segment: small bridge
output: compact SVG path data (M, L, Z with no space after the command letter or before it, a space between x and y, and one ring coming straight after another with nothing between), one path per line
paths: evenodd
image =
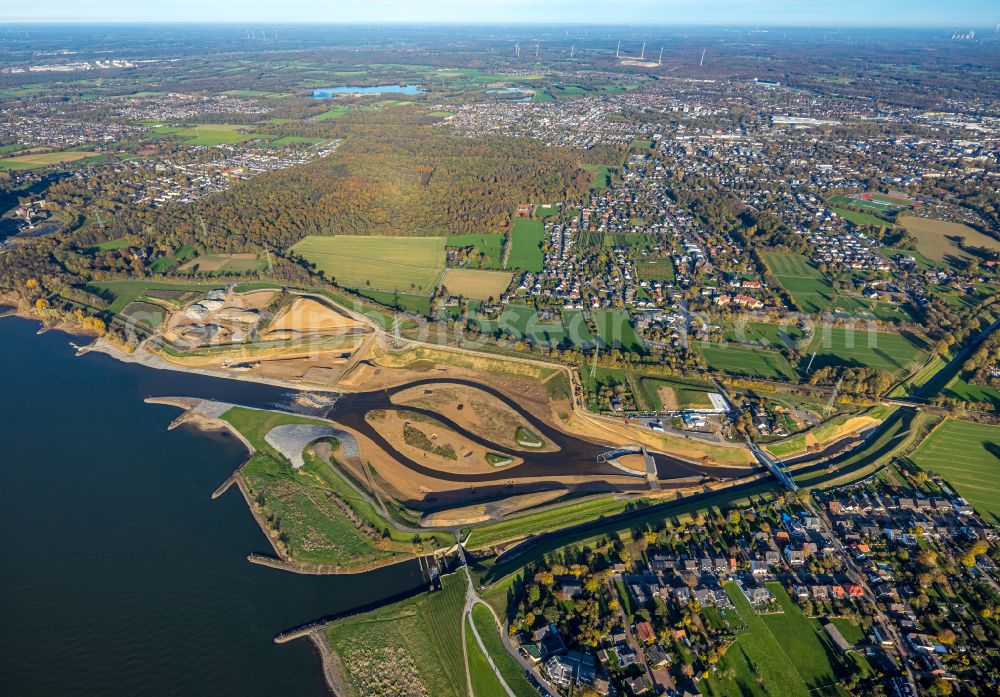
M747 441L752 452L761 464L763 464L786 488L793 493L799 491L799 486L795 483L791 473L783 462L779 459L767 453L752 441Z

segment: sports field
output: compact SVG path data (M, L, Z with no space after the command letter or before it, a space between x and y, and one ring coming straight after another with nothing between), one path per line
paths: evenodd
M859 328L822 326L817 328L816 334L806 352L803 367L808 364L813 352L818 352L812 363L811 370L827 366L864 366L882 370L894 375L899 375L915 369L927 359L927 353L917 340L898 333L869 331L864 327Z
M468 298L482 300L498 300L510 284L513 274L508 271L495 271L455 268L447 270L443 279L442 284L452 296L458 295Z
M26 170L42 168L50 165L76 161L86 158L95 156L99 153L83 151L66 151L62 152L40 153L22 155L0 159L0 171L11 170Z
M524 218L518 218L514 222L511 234L511 248L507 267L513 269L520 269L533 272L541 272L544 259L541 248L544 237L544 226L541 221Z
M1000 525L1000 427L984 424L947 419L932 432L920 445L911 457L912 461L925 470L941 476L975 507L977 511L988 521Z
M778 352L759 348L749 348L733 344L721 344L706 342L692 342L692 349L704 357L710 369L733 374L772 379L792 379L796 375L785 357Z
M960 249L958 244L959 238L964 238L964 244L968 246L982 247L994 251L1000 251L1000 241L981 233L966 225L910 215L899 216L898 223L917 240L918 250L926 257L940 262L946 261L951 257L958 257L964 259L972 259L972 255Z
M445 237L361 237L360 236L307 236L289 249L339 285L348 288L373 289L419 293L430 293L437 284L444 269L445 257Z

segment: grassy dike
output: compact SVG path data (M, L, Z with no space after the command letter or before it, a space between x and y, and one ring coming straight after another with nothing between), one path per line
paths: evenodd
M329 623L321 636L337 656L338 681L352 697L388 694L425 694L443 697L466 697L466 674L462 640L462 630L466 585L464 571L442 577L442 589ZM479 659L485 664L485 658L479 653ZM482 669L476 672L482 678Z

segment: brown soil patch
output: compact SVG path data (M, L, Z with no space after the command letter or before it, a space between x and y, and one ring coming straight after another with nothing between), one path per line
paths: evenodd
M190 271L196 268L200 272L216 272L222 270L225 265L230 261L241 260L255 260L259 257L253 253L235 253L233 254L213 254L196 257L186 262L177 269L181 272Z
M523 463L523 459L501 452L488 450L442 424L416 413L403 410L388 410L366 413L366 420L401 453L422 465L446 472L463 472L471 474L491 473L503 468ZM510 464L499 466L491 465L486 456L490 451L511 458Z
M646 467L645 458L640 454L629 454L616 458L621 465L637 472L646 472Z
M409 388L393 395L392 402L400 405L413 406L434 411L445 416L469 431L489 440L501 447L528 452L553 452L558 450L557 446L544 440L530 422L500 400L481 390L463 385L440 383ZM519 427L526 430L545 444L539 448L526 447L517 443L516 436Z
M673 411L679 409L679 403L674 388L667 386L661 386L657 388L657 392L662 405L663 410Z
M267 330L262 336L265 340L298 338L314 336L331 336L366 331L368 326L337 311L313 298L296 298L272 321Z

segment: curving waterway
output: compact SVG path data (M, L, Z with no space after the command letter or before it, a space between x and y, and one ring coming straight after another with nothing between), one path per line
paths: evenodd
M0 475L0 518L5 546L0 572L0 693L13 697L140 694L146 697L183 695L313 697L328 696L317 655L307 641L275 646L272 637L285 629L413 592L424 585L416 564L399 565L357 576L299 576L247 563L247 553L272 553L236 489L213 502L209 495L246 456L242 446L230 435L201 433L189 427L166 431L178 410L141 403L147 396L184 394L265 407L281 400L283 391L266 386L123 364L97 353L75 359L69 336L54 331L36 337L37 324L14 318L0 319Z

